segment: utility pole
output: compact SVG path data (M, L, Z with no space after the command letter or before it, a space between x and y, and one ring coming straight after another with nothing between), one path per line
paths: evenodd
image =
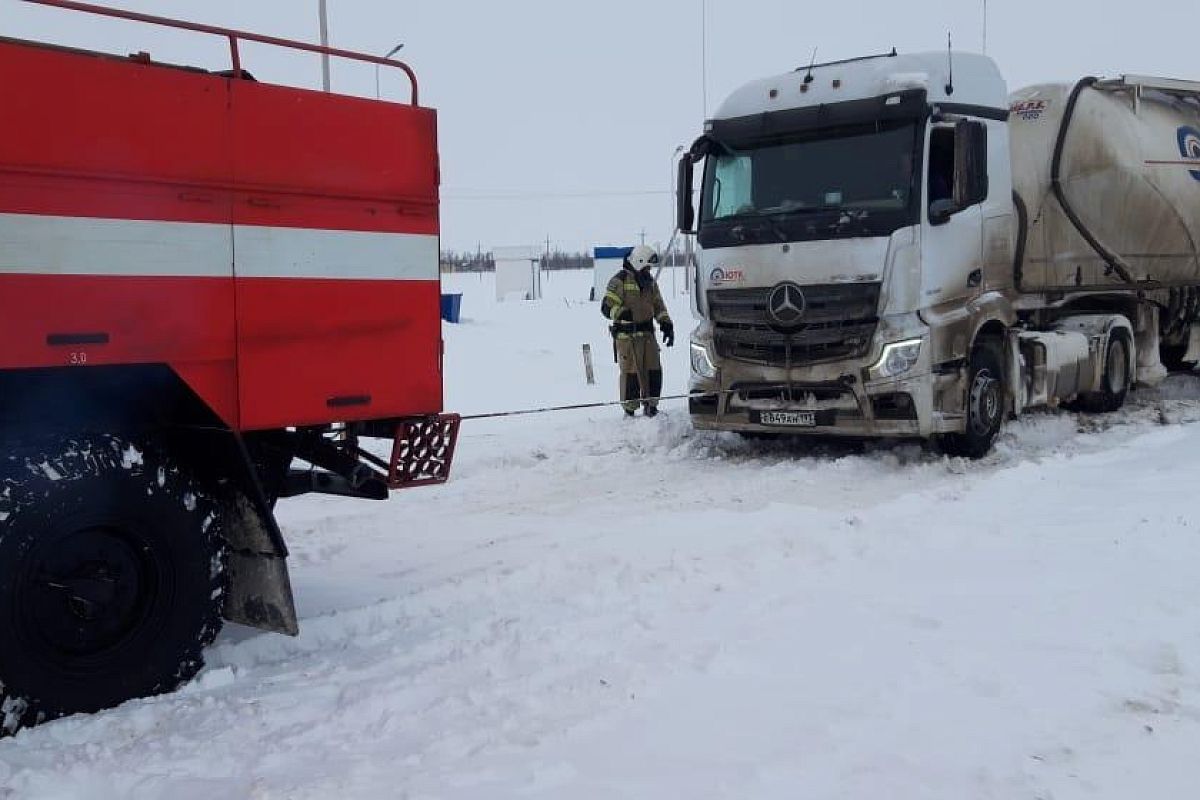
M376 98L377 100L381 99L380 82L380 64L375 64L375 78ZM405 46L403 43L399 43L384 55L384 58L389 59Z
M987 0L983 0L983 44L982 51L985 56L987 54L988 44L988 7Z
M329 44L327 0L319 0L320 31L321 45L327 48ZM322 65L323 87L324 92L328 93L331 89L330 74L330 59L328 53L322 53L321 57Z
M702 12L701 16L702 24L701 51L702 69L701 68L702 80L702 99L703 115L702 120L707 122L707 17L707 0L702 0Z
M644 228L643 228L640 233L641 244L644 245L645 243L646 232Z
M685 150L684 145L678 145L673 152L670 161L670 165L668 187L668 195L670 206L668 221L669 228L673 233L676 229L676 205L677 199L676 194L677 160Z

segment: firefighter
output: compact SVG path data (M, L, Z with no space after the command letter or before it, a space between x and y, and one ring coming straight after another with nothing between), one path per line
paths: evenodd
M668 348L674 345L674 327L651 269L659 264L659 256L652 247L641 245L633 249L625 259L621 270L609 282L601 307L602 314L613 323L610 330L614 338L614 349L620 369L620 397L626 416L633 417L641 400L646 417L655 417L658 412L658 400L661 395L663 378L659 347L654 334L654 322L658 323L664 343Z

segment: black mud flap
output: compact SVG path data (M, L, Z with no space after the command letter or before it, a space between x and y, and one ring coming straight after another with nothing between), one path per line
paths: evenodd
M231 551L228 557L227 570L230 579L223 615L228 620L264 630L295 636L300 632L285 554L279 553L273 542L269 527L273 521L264 521L256 508L244 495L239 494L229 513L226 535Z

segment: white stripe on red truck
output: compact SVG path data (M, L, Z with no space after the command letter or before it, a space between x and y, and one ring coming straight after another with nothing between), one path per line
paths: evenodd
M241 277L268 278L337 278L371 280L437 280L439 276L439 237L429 235L336 231L275 227L235 226L236 273Z
M191 223L133 221L12 214L0 214L0 273L127 276L220 277L232 275L233 251L229 226Z
M379 280L438 280L439 237L428 235L211 224L7 214L0 214L0 274L40 274L163 277L231 277L236 256L238 277Z

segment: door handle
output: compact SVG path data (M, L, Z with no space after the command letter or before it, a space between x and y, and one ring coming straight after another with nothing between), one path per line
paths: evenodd
M331 397L327 399L326 403L327 407L334 409L347 408L359 406L369 406L372 402L372 396L365 394L361 395L352 395Z

